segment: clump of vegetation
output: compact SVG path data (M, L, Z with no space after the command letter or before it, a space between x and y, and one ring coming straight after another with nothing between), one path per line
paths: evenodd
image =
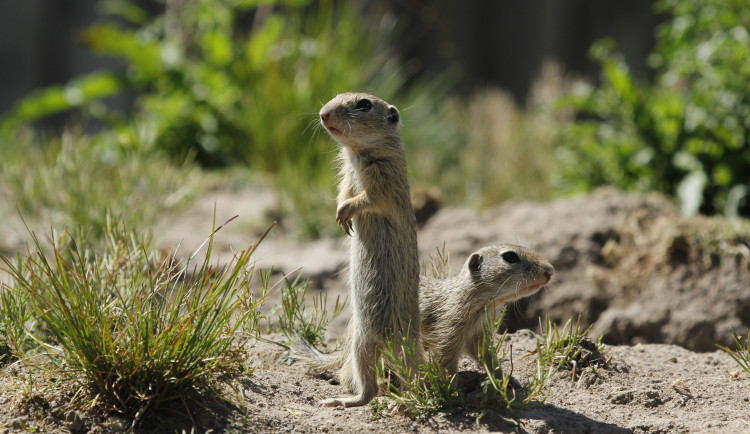
M13 261L3 257L4 269L12 278L12 282L2 285L0 321L7 329L12 352L31 368L53 372L62 377L58 387L82 388L86 393L76 395L75 406L90 403L133 416L136 422L150 411L182 404L199 396L210 396L218 391L220 378L244 372L245 352L258 336L260 308L265 298L265 286L256 294L250 284L253 268L251 260L258 243L235 255L227 265L212 264L213 232L207 241L207 248L203 262L193 265L197 250L184 265L171 256L150 251L150 238L125 229L121 223L110 221L106 229L106 243L103 249L91 244L81 232L52 234L50 250L33 234L29 252Z
M743 337L736 334L733 328L732 335L735 345L735 349L731 349L725 346L717 345L717 347L721 349L731 356L734 361L750 376L750 331L745 339L745 344L743 345L742 341Z
M519 411L543 403L547 395L547 386L549 379L562 369L569 369L573 372L588 366L603 366L607 363L601 353L603 346L600 342L595 344L586 337L590 329L581 332L578 320L575 327L570 319L560 330L548 317L542 325L543 336L537 343L535 370L522 384L513 379L512 350L507 342L507 332L499 333L507 308L496 318L487 310L478 358L484 377L477 391L467 391L463 388L458 374L449 374L436 360L430 359L422 362L414 373L405 361L416 357L418 352L403 341L388 340L380 358L375 366L378 376L386 379L383 387L385 395L408 416L415 419L424 419L436 415L446 415L468 410L475 412L478 422L488 410L498 412L520 422ZM375 411L381 411L384 403L375 403Z
M605 367L608 362L602 353L604 346L601 342L601 335L596 344L587 336L593 325L581 332L580 327L580 315L574 326L570 318L561 329L546 316L543 323L540 317L540 327L542 335L542 340L537 342L537 368L539 372L547 371L547 378L562 369L569 369L571 373L571 379L575 381L579 370L588 367Z
M11 136L0 136L0 194L9 197L8 203L15 206L0 212L19 212L24 216L31 216L33 221L43 221L57 227L84 227L91 232L91 240L105 238L109 212L115 213L129 227L151 227L164 212L177 209L198 190L198 171L190 164L175 165L162 154L143 152L119 141L112 133L88 136L74 130L68 130L58 137L41 137L28 132L19 132Z
M539 361L537 361L537 371L517 390L517 384L512 383L512 352L506 342L507 338L507 330L500 335L498 334L507 311L506 305L498 319L494 320L489 310L486 311L486 316L483 326L482 342L477 356L481 366L487 377L481 384L481 397L482 407L486 409L501 410L505 409L518 423L517 411L532 406L539 398L543 402L546 397L543 393L547 380L551 376L550 372L539 366ZM508 362L511 366L510 370L503 369L502 364Z
M382 387L384 394L394 402L409 417L415 419L426 419L433 415L452 413L465 406L465 396L457 384L457 375L448 373L440 366L440 362L431 358L418 364L416 373L407 361L419 360L419 352L414 343L404 339L389 338L385 340L385 345L380 358L375 364L376 372L379 378L386 379Z
M313 296L313 308L311 313L306 313L307 307L305 299L310 280L300 283L299 276L291 282L285 278L286 290L282 290L280 305L279 326L289 340L302 339L312 345L325 347L325 332L328 324L342 312L346 304L346 299L342 302L337 295L332 314L328 316L327 303L327 296L324 291Z
M564 93L568 83L557 65L550 63L545 66L535 83L525 109L520 107L508 93L495 89L485 89L468 98L453 97L446 99L438 115L441 122L442 140L438 137L431 147L415 147L406 137L407 161L417 187L439 186L448 202L459 203L474 207L485 207L510 199L543 200L551 198L550 184L559 164L555 156L559 125L569 120L570 112L554 111L551 105Z
M8 333L4 324L0 324L0 366L4 366L15 360L15 357L8 342L9 340ZM5 301L0 294L0 303L5 303Z
M446 279L450 277L450 268L451 264L450 259L450 252L446 248L445 242L441 248L436 247L436 251L435 256L430 255L429 264L430 272L435 279Z
M684 216L699 213L750 216L750 135L747 128L750 111L750 89L745 85L750 79L750 66L745 60L750 49L750 11L743 0L662 0L656 4L656 11L672 15L657 31L655 48L649 59L655 77L652 85L638 84L610 42L602 42L592 48L591 54L602 66L602 84L597 88L578 87L579 92L568 99L580 117L568 130L558 150L564 169L558 186L569 191L587 190L607 184L630 190L662 192L679 198Z

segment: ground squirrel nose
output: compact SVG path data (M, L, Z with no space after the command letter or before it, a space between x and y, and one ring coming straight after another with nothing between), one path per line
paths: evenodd
M550 281L554 272L555 271L549 270L547 270L544 274L546 278L546 283Z
M329 113L327 112L325 113L321 113L320 116L323 121L327 121L327 120L329 117Z

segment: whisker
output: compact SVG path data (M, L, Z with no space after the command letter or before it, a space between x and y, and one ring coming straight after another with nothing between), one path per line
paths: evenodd
M308 130L308 129L313 128L313 137L314 139L315 128L315 124L318 124L319 126L319 122L316 121L318 120L310 120L312 121L308 122L302 132L303 136Z
M319 114L319 112L315 112L311 111L312 112L301 112L297 113L297 116L301 118L309 116L313 116L317 117Z
M504 288L505 284L510 280L510 276L508 277L507 277L505 281L501 284L499 286L496 290L492 298L493 299L497 298L497 297Z
M402 109L399 109L401 113L408 111L412 109L417 106L414 104L412 105L411 105Z

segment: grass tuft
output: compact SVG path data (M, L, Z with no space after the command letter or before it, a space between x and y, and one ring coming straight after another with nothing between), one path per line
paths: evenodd
M306 313L305 299L310 281L308 280L301 284L298 276L293 282L285 278L286 290L282 290L279 319L279 325L282 331L288 339L293 340L299 337L314 346L326 346L324 339L327 325L342 312L346 304L346 298L342 303L337 295L332 314L329 318L327 307L327 297L325 292L321 292L313 297L313 306L312 313Z
M604 346L601 342L601 336L596 344L588 338L588 334L593 324L582 332L580 328L580 315L574 326L570 318L561 329L546 316L543 323L540 317L540 327L542 334L542 340L537 342L537 376L546 375L546 379L562 369L570 369L573 382L577 377L578 370L590 366L606 366L608 362L602 354Z
M446 372L440 365L439 361L430 358L418 365L417 372L413 372L412 366L406 360L418 360L419 353L414 342L407 339L390 338L385 340L385 345L381 353L382 356L375 365L377 376L386 380L382 386L385 395L393 401L409 418L422 420L436 414L443 414L452 413L465 406L465 398L463 393L457 386L457 375Z
M446 248L445 241L442 247L436 247L436 252L435 256L430 255L429 261L429 265L432 276L437 279L445 279L449 278L451 273L450 270L451 268L450 253Z
M145 414L154 409L183 404L192 398L217 392L217 379L244 371L245 351L258 335L259 310L265 298L265 287L255 296L250 285L253 269L251 258L260 241L234 256L227 265L212 264L213 232L207 241L207 249L203 261L194 265L191 261L197 251L181 267L173 255L158 255L150 250L150 237L125 230L121 223L109 219L105 229L106 243L102 251L92 250L89 241L78 232L53 235L49 253L34 233L28 254L13 261L3 258L5 269L12 277L12 283L2 285L3 306L0 310L0 322L6 325L14 353L35 368L59 372L67 384L84 388L88 402L98 403L111 410L133 415L136 422ZM19 296L14 304L5 302Z
M735 333L734 328L732 331L732 337L735 344L735 348L734 350L722 345L717 345L717 347L728 353L742 369L750 376L750 331L745 339L745 343L743 346L742 341L743 337Z
M482 341L477 357L487 378L481 383L481 408L506 410L518 423L517 410L529 408L541 397L542 403L546 397L544 393L547 380L550 376L546 370L537 369L534 375L529 378L524 386L519 385L512 378L512 350L507 343L507 330L500 334L498 334L507 311L506 305L497 319L493 319L492 313L487 309L483 329ZM510 364L511 370L503 370L502 365L506 362Z

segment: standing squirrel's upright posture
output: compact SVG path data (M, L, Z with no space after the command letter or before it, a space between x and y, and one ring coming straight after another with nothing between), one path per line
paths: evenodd
M349 273L349 283L354 312L347 326L339 380L357 395L346 398L332 398L320 402L326 406L359 406L368 403L378 392L377 380L372 365L386 337L408 338L408 343L419 349L419 270L415 216L411 201L404 152L400 134L400 113L395 107L374 96L362 93L343 93L330 100L320 111L321 124L341 146L340 158L341 168L336 221L351 238Z

